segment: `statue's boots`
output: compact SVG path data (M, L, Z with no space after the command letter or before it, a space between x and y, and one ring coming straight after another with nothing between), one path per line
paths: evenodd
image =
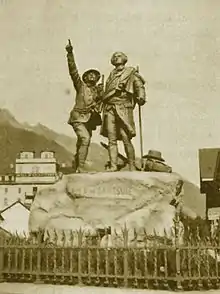
M133 145L130 140L128 140L124 142L124 146L126 154L128 159L128 163L129 171L136 171L135 162L135 151Z
M114 172L118 171L117 167L111 167L106 170L106 171L110 172Z
M118 153L117 144L109 144L108 150L109 152L110 163L110 167L107 170L107 171L112 172L114 172L118 170L117 166L118 160Z
M135 161L131 160L133 161L129 162L128 167L129 165L129 171L136 171L137 170L135 165Z
M79 167L78 167L76 171L76 173L87 173L88 172L84 166L82 167L83 166Z
M79 173L84 173L88 172L88 169L86 168L86 164L85 164L88 153L88 151L89 145L83 145L83 144L79 147L78 154L78 166L76 172Z

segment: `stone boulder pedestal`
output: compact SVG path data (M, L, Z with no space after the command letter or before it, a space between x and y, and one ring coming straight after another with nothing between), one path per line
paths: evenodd
M79 174L74 174L66 176L59 182L41 190L37 194L31 208L29 222L29 231L36 232L41 229L53 232L54 230L59 231L82 230L92 235L97 234L97 229L111 227L114 233L120 235L121 229L125 226L131 232L143 230L143 227L148 234L154 234L163 235L165 229L168 233L171 230L175 213L175 207L170 205L171 200L176 197L176 188L177 184L180 179L179 175L172 173L144 172L133 171L135 172L115 172ZM134 233L130 234L129 239L134 238Z

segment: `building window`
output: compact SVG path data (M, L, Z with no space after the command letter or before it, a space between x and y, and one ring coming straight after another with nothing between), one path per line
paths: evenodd
M32 169L32 173L39 173L40 171L40 167L38 166L33 166Z
M5 179L5 176L2 176L2 180L4 183Z
M21 191L21 187L18 188L18 192L20 195Z
M5 187L5 193L8 193L8 187Z
M6 198L4 198L4 206L8 206L8 199Z
M33 194L36 194L38 189L37 187L33 187Z
M21 152L20 154L20 158L23 159L29 159L34 158L34 152Z
M52 152L46 151L48 152L45 151L41 153L41 158L47 159L52 158L54 158L54 153Z

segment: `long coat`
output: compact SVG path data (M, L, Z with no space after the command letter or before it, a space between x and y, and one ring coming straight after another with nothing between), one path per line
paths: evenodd
M115 70L111 72L106 82L105 91L103 99L103 113L102 124L100 134L105 137L108 137L108 128L106 120L106 117L110 109L114 108L116 112L127 132L130 138L135 137L136 135L135 124L133 114L134 108L137 102L138 103L140 98L146 99L145 87L144 86L145 82L143 78L138 74L135 68L131 67L125 67L120 73ZM117 140L121 140L120 132L118 130L117 135Z
M97 86L88 87L83 81L80 76L72 53L68 53L67 56L69 71L76 93L75 104L72 109L70 113L68 124L72 125L77 122L84 123L89 122L91 129L95 129L97 125L101 125L101 119L100 115L96 112L92 112L92 109L96 104L101 97L99 97L99 92Z

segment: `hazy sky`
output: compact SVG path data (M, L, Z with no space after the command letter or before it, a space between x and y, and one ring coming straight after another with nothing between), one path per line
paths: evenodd
M21 121L27 121L33 124L40 122L60 132L73 135L72 128L66 124L74 99L74 92L67 68L65 48L68 37L72 40L79 69L82 74L86 68L95 67L107 76L112 67L109 61L112 53L119 50L125 52L129 58L129 64L134 66L139 65L140 71L148 83L148 102L143 110L144 153L153 148L161 150L166 160L174 169L198 184L198 148L207 147L220 147L220 136L219 132L220 118L219 114L220 74L220 2L219 0L112 0L38 0L0 0L0 107L6 107ZM139 135L134 141L139 156ZM93 140L100 142L98 131Z

